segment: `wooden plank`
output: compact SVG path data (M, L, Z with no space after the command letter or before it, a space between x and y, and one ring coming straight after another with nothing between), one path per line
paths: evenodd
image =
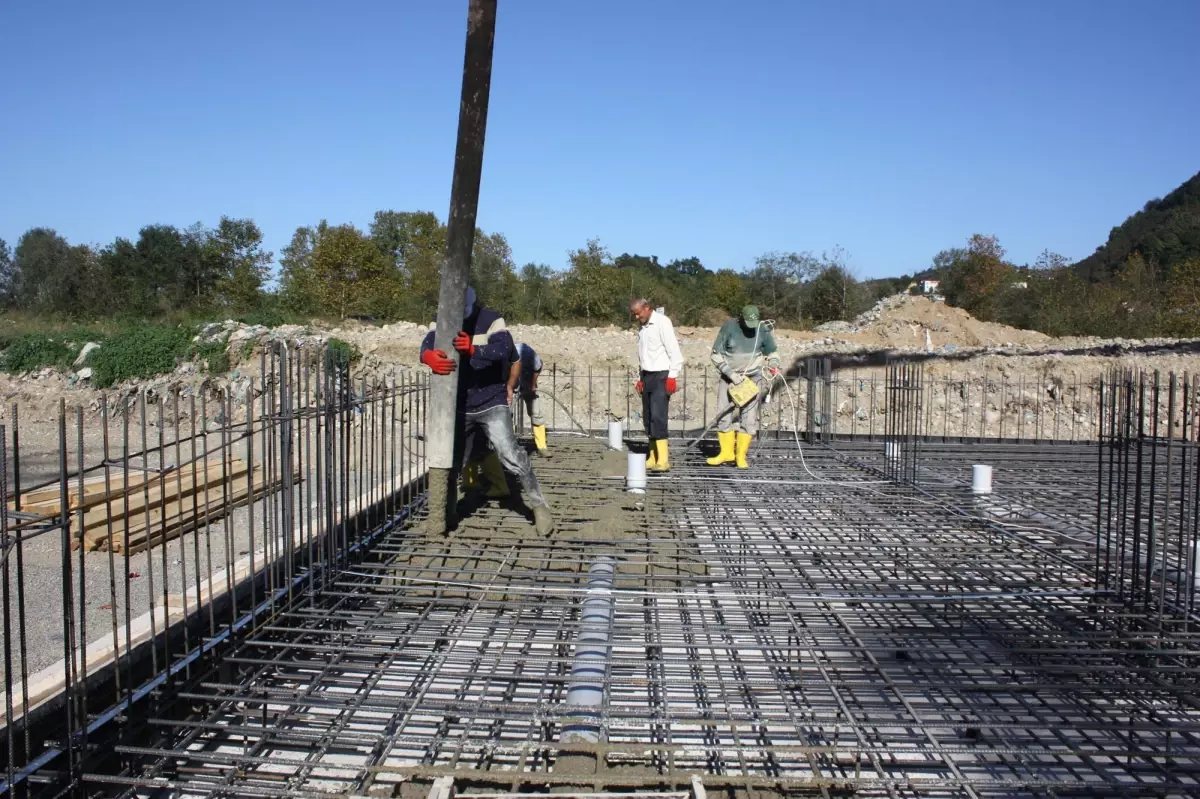
M83 500L80 499L77 479L68 480L68 507L73 509L84 508L103 501L105 497L105 487L103 473L85 478ZM50 515L60 513L61 499L60 483L56 485L26 493L21 496L21 510L32 512L40 512ZM122 474L114 473L110 482L112 495L123 494L126 489ZM129 488L137 487L146 479L146 475L130 473ZM15 510L17 504L11 500L8 504L10 510ZM152 474L148 476L152 479L157 475Z
M203 517L205 503L209 503L209 515L213 515L222 506L226 493L231 497L240 490L244 492L248 474L244 470L239 477L233 479L227 484L217 482L209 488L198 492L190 492L183 495L159 496L148 506L143 502L136 512L131 511L128 516L114 515L111 527L111 537L118 550L125 545L127 531L131 542L135 541L148 528L152 531L160 528L166 519L168 524L175 517L192 512L193 496L196 504L196 512ZM91 548L108 545L109 525L105 524L85 531L85 540ZM261 470L254 470L257 477Z
M180 496L187 496L211 485L219 485L223 478L222 465L216 462L205 469L198 468L194 478L189 467L184 467L186 471L168 473L162 481L157 480L107 502L101 502L85 514L84 531L100 528L106 530L108 518L132 517L143 512L148 507L153 509ZM241 460L234 460L228 466L228 477L234 479L245 475L248 469L247 464Z
M247 503L251 497L247 478L243 477L227 492L220 486L197 495L195 510L190 500L184 500L182 509L179 503L168 503L165 507L151 512L150 524L146 524L144 513L119 531L114 530L111 540L101 541L101 546L109 546L118 552L124 552L126 548L133 554L174 539L180 535L220 519L228 512ZM255 499L266 496L282 488L282 481L275 480L269 484L262 478L261 470L255 469L253 488ZM206 519L204 504L205 498L211 502ZM295 483L299 481L299 473L293 476Z

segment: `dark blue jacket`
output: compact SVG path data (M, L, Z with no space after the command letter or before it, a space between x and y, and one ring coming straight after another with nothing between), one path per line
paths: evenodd
M490 309L480 307L473 316L464 322L464 330L471 334L475 349L474 356L467 360L460 358L459 367L459 401L467 413L476 413L501 405L507 405L507 381L512 363L519 361L519 355L502 316ZM434 347L435 331L431 330L425 337L421 346L421 354Z

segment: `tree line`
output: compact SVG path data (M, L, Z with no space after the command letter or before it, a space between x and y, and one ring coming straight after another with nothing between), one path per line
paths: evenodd
M350 317L427 322L436 315L440 269L446 253L446 227L432 212L378 211L366 229L323 222L299 227L279 254L277 280L272 281L274 254L263 249L261 229L252 220L223 217L215 227L147 225L133 241L121 237L104 247L73 244L50 228L30 229L11 248L0 239L0 302L4 309L72 318L242 315L265 311L278 318L341 320ZM678 325L718 324L749 302L758 304L764 317L793 328L855 316L880 297L904 289L907 279L858 282L841 249L826 254L768 252L742 270L711 270L695 257L660 262L657 256L622 253L615 256L595 238L568 253L562 269L534 262L518 267L503 233L476 233L470 277L481 297L513 322L600 325L628 323L628 299L638 295L667 308Z
M1200 336L1200 172L1160 199L1149 200L1144 207L1112 230L1106 242L1091 255L1072 265L1062 256L1045 250L1033 265L1018 266L1010 261L995 236L975 235L962 247L939 252L925 275L941 278L940 289L949 303L963 307L978 318L1057 335L1096 335L1109 337Z
M379 320L429 321L436 313L440 268L446 253L446 227L431 211L378 211L366 229L322 222L297 228L273 272L274 254L263 249L262 233L253 220L222 217L215 227L144 226L134 241L119 237L106 247L73 244L49 228L27 230L12 249L0 239L0 305L2 309L74 318L204 316L260 313L260 318L334 319L365 315ZM767 252L739 270L711 270L695 256L662 262L655 255L613 254L595 238L569 253L559 268L535 262L517 266L505 236L479 230L475 238L470 278L484 300L514 322L599 325L628 323L627 300L638 295L666 308L679 325L715 325L751 301L782 326L797 328L853 317L879 299L912 286L910 275L859 282L840 248L827 253ZM1200 335L1200 177L1198 173L1165 197L1152 200L1109 234L1107 242L1076 265L1047 250L1033 265L1011 263L997 238L977 233L962 247L943 250L916 277L939 278L945 299L982 319L1058 335Z
M262 249L262 233L252 220L223 217L216 228L210 229L198 224L182 230L162 224L143 227L136 242L120 237L104 248L72 244L49 228L33 228L22 235L13 250L0 239L0 301L4 307L39 314L92 318L121 314L148 317L181 310L226 308L238 312L251 311L262 303L272 255Z
M964 308L978 319L1041 331L1054 336L1081 335L1140 338L1156 336L1187 337L1200 336L1200 255L1192 255L1165 265L1136 251L1115 267L1108 280L1089 280L1086 273L1060 255L1045 250L1033 265L1019 266L1009 261L997 237L976 234L963 247L942 251L935 257L932 268L921 276L939 278L939 290L949 304Z

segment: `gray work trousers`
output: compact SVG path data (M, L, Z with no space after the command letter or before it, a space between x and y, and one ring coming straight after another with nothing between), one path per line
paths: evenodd
M759 426L759 408L765 383L761 375L751 375L746 378L752 380L759 386L759 394L743 407L737 408L719 420L717 430L722 433L732 431L753 435L757 433ZM719 414L735 404L728 391L734 384L722 376L717 385L717 413Z
M520 396L532 426L544 426L545 424L540 397L537 391L522 389Z
M514 430L510 408L505 404L476 413L468 413L463 415L464 453L469 456L477 436L482 435L491 443L505 471L517 477L530 507L547 506L534 472L528 453L519 444ZM464 465L466 460L460 460Z

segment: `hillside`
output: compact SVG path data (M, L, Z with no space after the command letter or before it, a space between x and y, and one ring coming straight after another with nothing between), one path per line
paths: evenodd
M1191 257L1200 256L1200 172L1164 197L1147 202L1143 209L1132 215L1117 227L1113 228L1106 243L1073 266L1079 275L1093 281L1108 281L1132 254L1139 253L1149 262L1157 265L1161 274L1167 274L1172 266Z

